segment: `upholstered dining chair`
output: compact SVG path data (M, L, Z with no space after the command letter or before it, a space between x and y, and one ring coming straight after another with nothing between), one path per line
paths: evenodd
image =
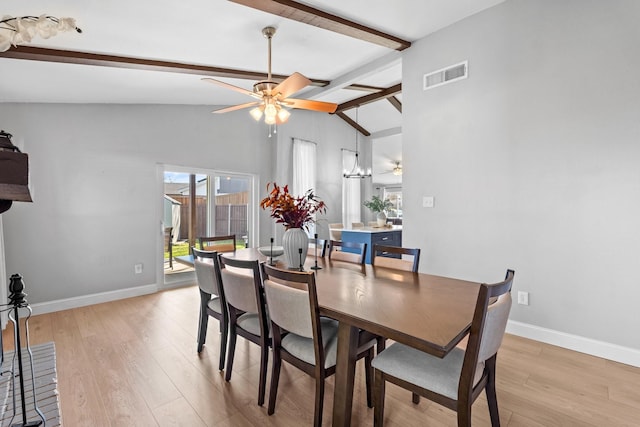
M436 357L399 343L394 343L376 357L373 362L375 375L374 400L374 426L382 426L384 419L384 405L385 385L387 381L409 390L457 412L458 427L471 427L471 409L473 403L484 389L487 398L492 427L500 427L495 381L497 353L503 338L511 306L511 289L514 276L514 270L507 270L506 280L492 285L482 284L477 297L467 345L465 350L456 347L443 358ZM496 302L490 303L493 298Z
M343 261L358 264L364 264L365 255L366 255L367 244L365 243L330 240L328 248L328 257L332 260Z
M316 386L315 397L314 426L322 426L322 419L325 378L335 373L336 365L338 321L320 316L316 292L315 273L279 270L264 263L261 264L266 298L270 311L273 339L273 359L268 408L268 414L273 415L275 408L282 359L315 378ZM365 378L367 390L367 405L372 408L371 395L371 363L374 341L371 340L360 345L357 351L357 359L365 358Z
M419 261L421 252L419 248L407 248L374 244L371 261L374 266L378 266L400 270L415 272L418 272Z
M345 226L341 223L331 223L329 224L330 234L330 240L342 241L342 230Z
M236 250L236 235L224 235L222 236L198 237L198 243L201 250L215 251L220 252L232 252Z
M309 245L308 256L316 256L316 250L318 257L324 257L326 254L328 246L328 240L318 238L316 243L316 238L309 238Z
M228 315L224 293L222 291L220 275L220 269L218 261L217 253L213 251L202 251L192 246L192 251L194 258L194 266L200 293L200 308L198 328L198 341L197 352L201 352L205 343L208 325L209 316L216 318L219 323L221 337L220 341L219 370L223 370L224 368L228 333Z
M352 222L352 228L362 228L364 227L364 223L362 222Z
M263 405L265 396L267 368L269 347L271 343L267 310L261 281L259 261L241 260L227 258L219 254L221 282L227 305L229 317L229 341L225 374L225 380L230 381L232 373L236 343L238 335L259 346L261 350L258 398L258 405Z

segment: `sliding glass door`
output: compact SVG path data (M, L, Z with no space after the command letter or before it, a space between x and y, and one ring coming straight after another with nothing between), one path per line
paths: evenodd
M162 220L165 237L163 251L163 269L165 277L165 284L188 279L193 275L193 269L186 261L190 253L189 248L195 245L199 237L227 235L235 235L238 247L250 246L256 233L255 226L254 175L191 169L180 167L165 166L162 174L163 202L163 215Z

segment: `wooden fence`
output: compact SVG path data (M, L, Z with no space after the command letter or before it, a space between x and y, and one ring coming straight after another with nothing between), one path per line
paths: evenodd
M248 204L223 204L220 202L231 201L231 198L223 199L217 196L216 203L214 235L221 235L234 234L238 242L242 242L244 237L248 232L248 223L247 218L248 208ZM196 196L196 214L195 237L206 236L210 234L207 231L207 200L206 196ZM188 239L189 215L189 209L190 197L181 195L170 195L170 197L181 203L180 210L181 220L179 234L179 240L184 240ZM232 201L243 201L236 199Z

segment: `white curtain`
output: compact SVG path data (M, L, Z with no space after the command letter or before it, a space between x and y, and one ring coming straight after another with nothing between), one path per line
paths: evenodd
M342 204L343 208L342 217L342 223L346 228L350 228L353 222L361 222L361 178L343 178L342 183ZM349 150L343 149L342 154L343 170L351 171L355 163L355 152Z
M299 139L293 137L293 153L292 157L293 161L293 179L291 191L294 196L303 196L307 190L312 189L316 192L316 144L312 142Z
M308 189L313 189L317 196L316 179L316 144L312 142L299 139L293 137L293 153L292 157L293 163L292 167L293 173L293 178L291 192L294 196L301 196L305 194ZM315 224L309 224L308 229L309 236L313 236L315 232Z

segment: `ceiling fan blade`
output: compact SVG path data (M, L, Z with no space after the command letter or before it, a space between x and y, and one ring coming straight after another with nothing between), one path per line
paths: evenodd
M260 104L261 103L256 101L254 102L246 103L228 107L217 110L212 111L212 113L220 114L221 113L225 113L242 109L252 107L250 106L255 106Z
M313 82L298 72L295 72L279 84L272 90L272 94L280 93L283 99L297 92L303 88L311 84Z
M217 80L210 78L202 78L201 80L221 86L259 99L262 99L262 95L258 94L246 89L233 85Z
M337 108L337 104L327 102L311 100L289 98L281 101L281 103L290 108L295 108L311 110L330 113L334 113Z

